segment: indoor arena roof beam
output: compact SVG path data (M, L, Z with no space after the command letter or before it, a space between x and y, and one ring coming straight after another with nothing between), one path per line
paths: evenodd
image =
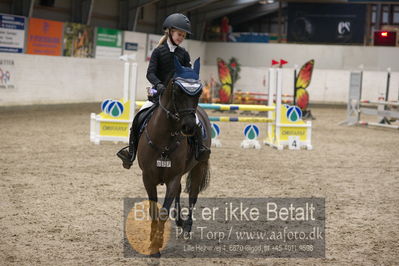
M182 13L186 13L194 10L200 8L207 6L210 4L217 2L219 2L222 0L193 0L195 1L180 2L179 4L169 5L165 6L166 10L165 14L177 13L175 12Z
M71 17L72 15L72 21L78 23L89 25L91 20L91 16L93 8L93 4L94 0L72 0L72 6L71 10L72 12Z
M24 16L29 17L31 17L33 12L34 0L13 0L11 6L12 14Z
M140 14L141 7L158 2L159 0L120 0L120 13L119 28L122 29L126 30L135 31L136 29L138 18Z
M191 20L194 27L194 33L193 38L199 40L203 40L205 28L206 26L206 22L216 18L221 17L228 14L255 4L259 1L257 0L223 0L219 1L213 2L205 7L200 8L196 9L191 12Z
M245 8L252 5L256 4L259 0L230 0L228 1L222 1L221 4L210 5L209 7L210 8L203 11L201 10L202 13L205 13L205 18L207 21L220 17L222 17L229 14ZM250 13L249 16L251 15Z
M248 7L230 16L230 24L234 26L234 25L238 25L247 21L249 21L265 15L273 13L278 11L279 7L279 2L274 2L276 3L268 4L259 4ZM286 5L286 3L283 3L282 7L284 8ZM250 16L246 16L242 14L250 14Z
M156 23L155 32L158 33L162 32L162 28L163 20L169 15L173 13L183 13L189 15L186 13L191 12L190 17L191 23L192 21L193 32L195 32L195 36L191 36L197 39L202 35L195 29L199 28L203 28L204 26L202 22L203 16L200 16L202 20L199 20L199 17L195 15L197 10L213 4L217 2L223 2L223 0L194 0L184 1L180 0L175 2L165 1L160 1L157 8ZM198 22L201 25L197 25Z

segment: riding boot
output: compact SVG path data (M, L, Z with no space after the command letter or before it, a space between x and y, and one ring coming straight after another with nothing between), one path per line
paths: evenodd
M198 161L206 161L208 160L210 156L211 150L203 144L202 131L200 127L198 126L197 125L196 134L194 135L195 153L195 159Z
M125 147L118 152L117 155L122 161L123 163L123 167L127 169L130 169L136 156L136 152L138 143L138 130L139 132L138 125L138 117L137 115L133 121L130 131L129 142L129 146Z

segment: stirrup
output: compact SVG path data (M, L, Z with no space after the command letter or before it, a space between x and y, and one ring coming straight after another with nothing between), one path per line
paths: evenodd
M130 146L128 146L123 148L119 151L118 151L116 155L121 159L123 163L123 167L127 169L130 169L133 163L132 159L132 155L129 152L127 148Z

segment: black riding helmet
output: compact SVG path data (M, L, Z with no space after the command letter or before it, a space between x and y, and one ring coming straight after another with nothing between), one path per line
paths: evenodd
M165 30L169 28L174 28L185 32L188 34L192 34L191 31L191 23L189 19L183 14L179 13L176 13L169 15L165 20L163 24L163 29Z

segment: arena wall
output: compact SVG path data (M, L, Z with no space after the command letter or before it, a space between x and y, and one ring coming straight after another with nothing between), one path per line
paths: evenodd
M363 86L363 99L376 100L386 89L386 67L391 67L393 71L391 78L389 100L398 100L399 80L399 61L395 60L398 56L399 49L395 48L347 46L332 46L277 44L250 44L208 43L188 40L184 45L191 55L192 60L201 56L201 80L206 81L212 78L218 80L216 64L216 58L221 57L227 60L233 56L237 57L241 65L241 77L236 84L235 90L260 92L265 90L267 65L272 58L277 59L283 58L290 62L284 70L283 93L292 94L294 83L293 64L301 65L307 60L312 59L316 60L312 81L308 89L310 93L310 100L314 103L346 103L348 93L350 70L359 70L358 65L363 64L365 68ZM11 69L11 80L15 88L4 88L0 86L0 106L92 102L98 102L108 98L122 98L123 76L123 64L120 60L58 57L21 54L0 53L0 60L13 60L14 64ZM147 34L134 32L125 32L125 39L138 43L137 60L138 66L138 86L137 99L142 100L146 98L146 87L151 86L145 77L148 64L146 57Z
M350 70L342 70L320 69L316 68L313 73L310 85L307 89L309 91L311 103L340 104L347 104L350 79ZM241 67L240 78L235 85L235 90L258 92L267 92L266 86L267 74L267 67L249 67L245 66ZM387 71L364 71L363 76L363 99L376 100L381 94L385 95L387 75ZM293 94L294 90L294 68L285 68L283 71L283 94ZM399 72L392 72L390 80L389 100L398 100L399 82ZM212 77L218 81L217 73L217 69L216 65L206 65L204 72L202 74L204 80L208 80Z
M257 43L218 43L208 42L207 44L205 64L210 65L216 65L216 57L229 58L234 55L243 66L258 67L269 66L272 59L278 60L283 58L289 62L289 66L300 65L311 59L315 59L316 69L354 70L352 69L358 69L359 65L363 65L366 70L384 71L389 67L394 71L399 71L399 49L396 47L387 47L327 45L295 44L279 44L271 43L267 44Z

